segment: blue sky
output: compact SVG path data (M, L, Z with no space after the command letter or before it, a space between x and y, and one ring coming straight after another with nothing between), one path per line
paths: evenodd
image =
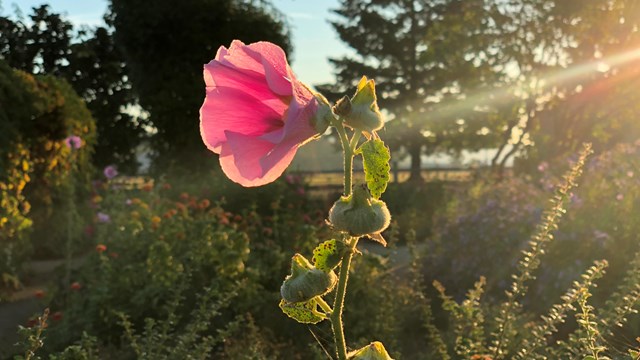
M340 40L328 21L331 16L330 9L338 7L338 0L273 0L273 4L288 17L292 29L294 49L292 67L299 79L310 85L332 81L333 77L331 68L327 58L332 57L339 57L349 52L347 48ZM30 8L47 2L53 11L66 14L67 19L77 25L97 25L103 23L102 18L108 7L108 0L0 0L3 14L11 14L15 5L21 9L24 15L30 13Z

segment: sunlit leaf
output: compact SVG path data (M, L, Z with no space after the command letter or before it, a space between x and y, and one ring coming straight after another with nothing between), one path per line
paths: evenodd
M378 199L385 191L390 178L390 167L389 163L390 159L390 154L389 150L385 145L383 141L378 139L371 139L363 144L359 151L363 157L363 162L367 186L373 198Z
M315 267L323 271L328 272L335 268L340 262L346 248L345 244L343 242L332 239L319 244L313 251L313 262Z
M317 302L313 299L306 302L292 303L286 301L283 299L279 302L279 306L284 313L291 318L301 323L310 324L315 324L325 319L317 314Z

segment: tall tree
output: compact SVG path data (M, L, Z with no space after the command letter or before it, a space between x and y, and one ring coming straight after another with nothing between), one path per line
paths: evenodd
M633 0L598 0L578 2L555 0L520 0L503 2L497 9L502 16L496 39L497 54L506 66L501 79L512 95L513 110L503 131L503 139L491 163L499 169L518 152L536 161L578 151L583 141L593 142L597 150L622 139L640 136L636 120L638 110L630 106L639 102L630 87L638 77L637 65L630 62L632 52L639 47L640 4Z
M363 74L375 79L381 106L392 114L393 120L387 124L395 148L403 147L411 157L411 179L420 179L421 155L445 150L455 152L463 148L477 148L488 142L495 142L495 126L486 110L480 107L482 98L487 95L480 90L497 79L493 69L500 64L492 57L491 46L495 22L492 18L495 9L484 0L344 0L335 12L340 18L332 23L342 40L355 50L356 56L330 60L336 67L337 83L319 88L328 93L341 93L350 88ZM465 101L465 111L458 111L451 106L454 101ZM477 93L473 98L467 95L472 88Z
M33 9L29 17L30 21L25 21L21 18L15 19L4 16L0 17L0 59L4 59L11 67L35 74L50 74L65 78L83 98L97 123L98 140L93 158L94 163L100 167L114 163L132 169L136 167L135 150L145 134L145 119L133 116L125 110L126 106L135 104L127 78L127 70L119 50L114 44L112 35L109 29L102 27L87 29L74 33L73 26L59 14L51 12L47 4Z
M287 27L279 14L264 1L220 0L187 0L177 3L171 0L156 0L151 7L148 1L136 0L111 0L109 22L115 26L116 44L124 50L127 63L131 70L131 80L142 107L150 113L150 118L157 132L153 139L154 149L162 162L182 154L181 161L192 158L194 153L200 153L202 148L199 138L198 112L204 97L202 67L214 57L218 47L222 45L228 46L234 38L247 42L266 40L280 45L286 49L290 49Z
M572 74L566 81L556 84L556 96L546 109L533 119L533 140L538 146L529 148L527 154L534 162L560 155L577 152L582 142L592 142L596 151L605 151L620 142L631 142L640 138L640 95L637 89L640 78L640 2L632 0L600 1L593 0L579 6L571 2L557 1L554 8L554 16L563 22L573 24L565 29L565 35L572 45L566 47L564 53L571 65L561 72Z

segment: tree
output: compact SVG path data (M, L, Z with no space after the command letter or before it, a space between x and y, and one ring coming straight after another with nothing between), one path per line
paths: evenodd
M142 107L149 112L151 121L157 132L153 138L153 147L160 159L166 161L182 153L181 161L192 159L194 153L204 153L199 134L198 112L204 98L204 86L202 78L202 66L213 58L219 45L228 46L234 38L247 42L266 40L280 45L286 49L290 49L287 29L280 15L263 1L258 4L252 1L226 0L186 0L179 3L169 0L154 1L151 7L147 1L135 0L111 0L109 23L115 27L116 45L123 49L134 89Z
M375 79L381 106L392 114L393 120L387 124L394 148L404 147L411 158L411 179L420 179L420 154L441 151L456 152L464 148L478 148L495 141L495 131L488 127L497 127L487 109L480 108L486 95L482 89L496 80L494 68L498 65L491 52L494 7L483 0L343 0L339 9L334 12L341 18L332 23L342 40L356 51L357 56L329 60L336 66L337 84L319 86L325 93L341 93L350 88L363 74ZM452 108L453 101L465 101L464 112ZM476 97L467 97L470 89L475 89Z
M629 0L607 1L590 1L582 6L568 2L557 1L554 15L565 23L576 24L566 28L565 36L572 41L572 46L565 48L566 55L577 75L566 81L556 85L557 96L549 104L534 120L534 132L532 137L537 146L530 148L527 154L532 163L571 153L575 154L583 142L592 142L596 152L611 150L617 143L635 141L640 138L640 93L636 90L640 77L640 2Z
M97 123L98 141L92 161L99 167L114 163L132 170L136 168L135 150L146 133L144 129L146 123L144 118L135 117L123 110L126 106L135 104L127 77L127 70L119 50L114 44L111 32L106 28L84 29L74 34L72 25L58 14L52 13L46 4L33 9L29 23L20 18L14 20L8 17L0 17L0 59L4 59L10 66L34 74L49 74L65 78L83 98Z
M519 153L534 162L579 151L582 142L593 142L597 151L625 138L629 139L640 136L636 120L639 109L632 107L640 100L631 88L638 77L637 65L619 60L621 54L628 54L639 47L640 6L637 1L629 0L575 2L558 0L524 0L515 2L507 2L498 9L503 18L499 25L496 45L500 50L498 54L510 70L503 72L502 80L512 94L514 111L503 132L503 139L492 161L493 166L501 170L510 158ZM597 70L600 61L607 64L609 70Z

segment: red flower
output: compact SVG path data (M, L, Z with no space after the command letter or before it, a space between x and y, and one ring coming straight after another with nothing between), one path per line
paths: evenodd
M96 251L99 253L102 253L107 250L107 249L106 245L100 244L99 243L96 247Z
M81 289L82 287L82 285L78 282L73 282L70 286L71 289L75 291L77 291Z
M59 311L52 313L51 317L54 321L58 321L62 320L63 316L63 313Z
M39 289L34 292L34 296L39 299L40 299L44 298L45 294L46 293L42 290Z

